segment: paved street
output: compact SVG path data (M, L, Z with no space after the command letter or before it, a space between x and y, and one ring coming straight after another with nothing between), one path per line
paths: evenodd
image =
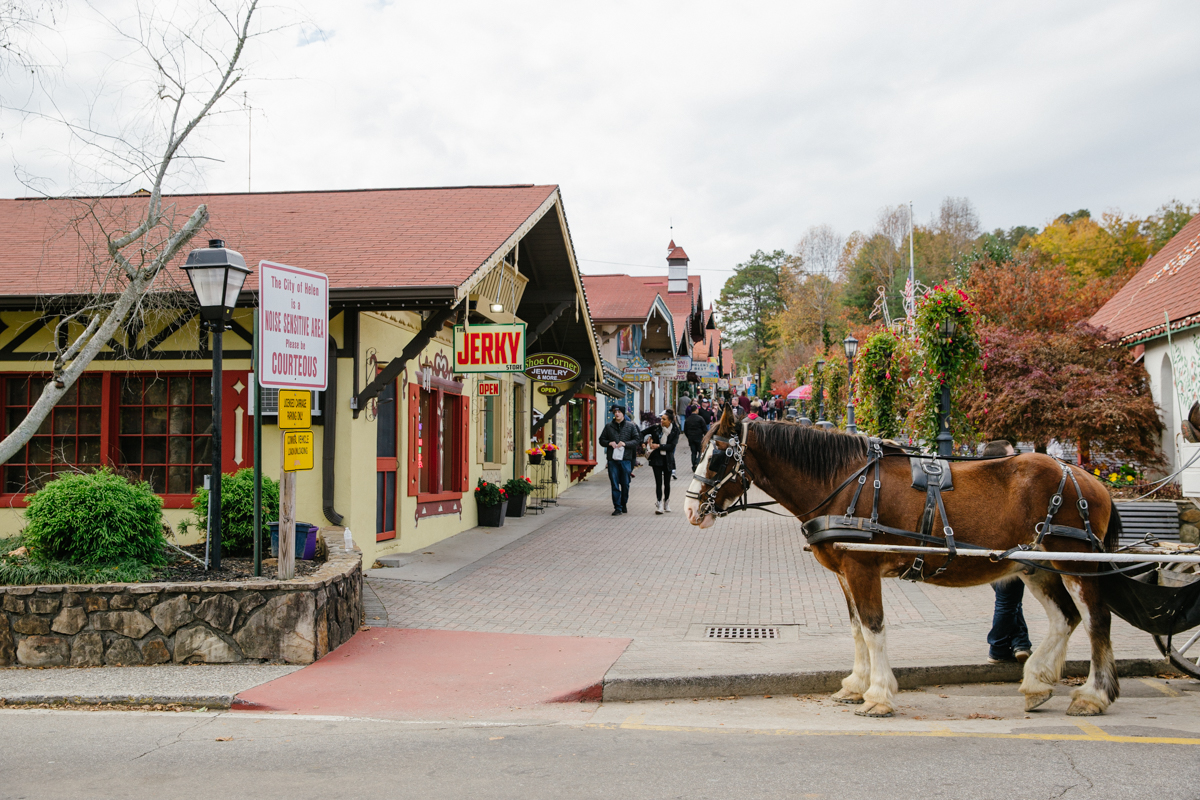
M1195 798L1197 793L1189 770L1200 744L1200 696L1195 683L1145 679L1127 681L1123 698L1106 717L1079 721L1062 716L1066 699L1056 697L1048 710L1024 715L1013 685L969 685L900 693L903 718L866 720L822 696L593 704L558 704L558 715L423 722L227 712L140 713L135 712L0 710L6 745L0 749L0 798L128 798L295 797L560 798L836 798L840 800L943 797L964 800L1003 798Z
M387 614L368 614L368 624L407 628L632 638L633 642L609 672L608 679L669 675L719 675L845 669L851 666L852 646L845 602L833 576L803 550L804 539L795 520L759 512L739 513L704 531L687 524L682 513L684 478L673 482L675 513L657 516L653 512L653 478L644 467L633 481L628 515L612 518L607 477L602 471L562 496L563 516L499 550L433 582L371 578L368 582ZM950 590L892 579L884 582L890 657L895 667L985 663L993 603L990 586ZM783 640L759 645L699 641L697 627L710 624L770 624L786 626ZM1114 642L1117 659L1161 658L1150 636L1114 619ZM1035 644L1043 637L1047 622L1039 604L1027 596L1025 611ZM1079 633L1072 640L1068 658L1087 659L1087 638Z

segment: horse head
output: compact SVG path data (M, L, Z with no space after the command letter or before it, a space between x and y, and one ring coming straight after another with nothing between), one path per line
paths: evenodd
M704 451L688 489L685 510L688 523L707 529L714 523L718 512L723 512L744 493L745 487L739 475L740 446L745 444L738 440L739 426L730 406L726 405L720 418L703 442Z

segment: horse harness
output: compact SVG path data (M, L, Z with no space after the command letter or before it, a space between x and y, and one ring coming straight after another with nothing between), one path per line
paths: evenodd
M918 454L884 453L882 438L868 437L868 461L847 478L823 500L802 517L821 509L854 481L857 485L845 514L819 516L802 523L802 529L809 545L830 542L871 542L877 534L889 534L913 540L932 547L943 547L949 551L944 564L927 577L936 578L946 571L955 559L959 548L986 549L970 543L956 543L941 493L954 489L948 460ZM764 509L779 502L748 503L747 494L752 482L746 472L744 456L749 420L742 422L741 436L724 437L714 434L711 441L718 446L708 464L715 477L694 473L694 478L709 489L707 499L689 489L687 497L700 501L699 517L711 514L720 518L738 510ZM994 560L999 560L1020 552L1039 548L1047 535L1086 541L1095 551L1103 551L1103 545L1092 531L1089 506L1069 465L1062 463L1062 476L1048 507L1046 518L1035 527L1036 537L1032 544L1016 545ZM925 488L926 498L916 532L884 525L878 521L881 486L881 463L885 457L908 457L912 466L913 488ZM1063 505L1063 494L1068 478L1072 482L1083 523L1083 529L1056 524L1052 521ZM728 509L717 509L715 497L723 486L733 480L740 481L743 492ZM868 476L873 471L871 514L869 518L855 515ZM925 558L919 554L900 577L912 581L925 580ZM1087 574L1066 572L1042 564L1014 559L1025 566L1068 575ZM940 517L942 536L934 535L935 510Z

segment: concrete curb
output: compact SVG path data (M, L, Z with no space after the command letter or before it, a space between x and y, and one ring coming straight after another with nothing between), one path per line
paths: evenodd
M201 695L191 694L169 695L120 695L112 694L90 695L32 694L13 694L0 698L0 707L16 707L33 705L78 706L112 705L117 706L178 705L199 708L205 707L215 710L229 710L235 701L235 695Z
M602 698L604 702L759 695L764 694L801 694L830 693L838 690L848 670L793 673L693 676L658 676L605 679ZM1021 681L1023 668L1017 664L969 664L944 666L894 667L893 671L902 690L934 685ZM1116 661L1118 674L1122 677L1152 676L1174 670L1167 660L1143 659L1122 659ZM1086 677L1090 665L1085 661L1067 661L1063 673L1064 677Z

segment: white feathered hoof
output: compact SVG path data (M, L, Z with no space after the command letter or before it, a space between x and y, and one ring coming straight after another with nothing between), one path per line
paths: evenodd
M835 702L846 704L862 704L864 701L862 694L850 691L846 689L842 689L833 695L832 698Z
M854 713L859 716L874 718L886 718L894 716L894 709L883 703L878 703L866 705L862 708L856 710Z
M1104 708L1099 704L1093 701L1080 697L1076 697L1072 702L1066 712L1068 716L1097 716L1104 714Z
M1041 692L1029 693L1025 695L1025 711L1031 711L1037 709L1049 700L1053 695L1053 691L1043 691Z

